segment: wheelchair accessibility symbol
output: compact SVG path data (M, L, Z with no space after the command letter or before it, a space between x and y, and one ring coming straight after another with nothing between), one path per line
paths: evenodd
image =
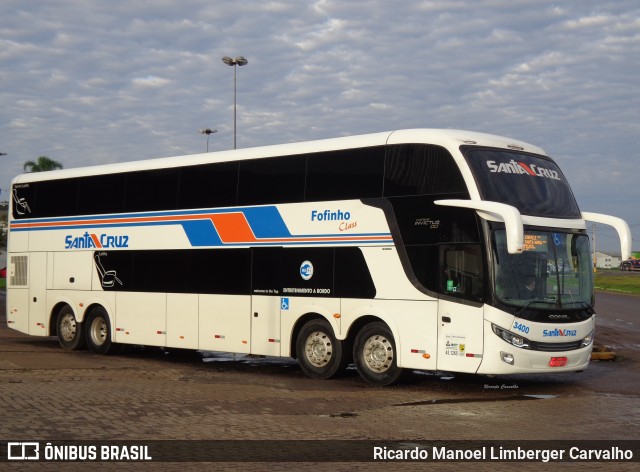
M281 310L289 310L289 298L281 298Z

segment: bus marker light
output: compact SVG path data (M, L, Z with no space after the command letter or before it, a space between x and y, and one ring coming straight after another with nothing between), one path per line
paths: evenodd
M336 313L332 316L336 319L337 319L341 318L341 314L337 313Z
M422 356L425 359L430 359L430 354L427 353L423 353Z
M550 359L549 366L552 367L561 367L566 366L567 362L567 357L553 357Z
M179 339L184 340L184 336L179 336Z

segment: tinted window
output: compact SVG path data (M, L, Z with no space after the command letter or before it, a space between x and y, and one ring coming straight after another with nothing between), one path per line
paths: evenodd
M236 202L238 179L238 162L233 162L219 163L185 167L180 170L179 207L184 209L235 206Z
M365 259L360 249L351 247L335 248L335 296L346 298L374 298L376 294L376 289Z
M33 184L35 188L33 205L31 205L32 215L35 217L45 217L56 216L60 214L76 214L77 208L77 181L74 179L63 179L61 180L44 181Z
M482 301L484 296L485 289L484 278L484 268L482 247L478 244L440 246L440 265L439 269L440 277L440 292L452 296L474 301Z
M433 269L439 264L439 245L411 245L405 247L411 266L411 268L420 285L430 291L434 292L438 292L439 288L438 271Z
M282 250L281 274L283 287L283 295L296 296L334 296L333 285L333 248L295 248Z
M481 195L483 199L509 204L519 209L521 213L527 215L560 218L581 218L581 214L568 183L556 164L551 160L543 156L496 149L463 147L462 151L473 173Z
M162 169L160 170L144 171L128 173L126 178L125 207L125 211L145 211L168 210L177 208L178 184L178 178L179 174L178 169Z
M103 283L103 290L141 292L183 293L234 294L248 294L250 287L250 273L251 257L249 249L227 249L223 250L159 250L137 251L112 251L95 253L96 268ZM104 283L105 277L109 277L109 284Z
M282 247L266 247L262 248L253 248L252 273L252 294L257 295L276 295L280 293L282 289L282 285L280 276L282 252Z
M240 162L240 170L238 204L243 205L301 202L304 197L305 173L306 161L304 157L298 156L248 160Z
M459 169L453 158L447 150L439 146L419 144L390 145L387 150L387 155L385 165L385 171L384 192L385 196L406 195L419 195L441 193L453 193L466 191L466 185Z
M123 210L124 196L124 185L125 179L124 174L111 174L80 178L78 180L78 214L99 214L119 212Z
M251 285L251 254L249 249L224 249L222 250L206 250L188 251L189 257L185 259L189 265L182 265L183 270L176 275L186 279L190 293L235 294L249 294Z
M434 205L434 200L445 198L444 194L419 197L394 197L389 199L393 207L394 213L404 245L423 244L431 244L457 242L480 242L480 233L477 223L475 210ZM454 194L456 198L466 199L469 195L463 194Z
M382 197L382 185L384 166L384 146L376 147L319 153L309 155L307 167L307 177L306 200L312 201L369 198Z

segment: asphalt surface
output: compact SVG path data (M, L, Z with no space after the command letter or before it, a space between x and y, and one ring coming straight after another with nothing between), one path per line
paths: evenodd
M638 336L640 297L597 293L597 344L606 345L616 353L616 361L594 361L584 373L504 377L494 377L411 372L397 385L384 388L366 385L352 369L342 378L322 382L305 377L293 360L163 350L155 348L130 347L117 356L97 356L85 351L63 351L55 338L31 337L6 328L5 291L0 292L0 441L33 440L107 441L118 440L372 440L377 441L486 440L640 440L640 343ZM128 468L139 470L297 470L311 465L318 470L363 470L376 464L326 463L310 451L309 463L199 464L178 463L126 464ZM562 463L564 470L639 470L634 464ZM23 464L11 464L11 470L69 470L82 464ZM512 470L514 465L495 463L473 464L473 470ZM122 470L122 464L94 463L92 469ZM429 464L429 469L450 470L464 464ZM517 464L521 470L544 470L544 464ZM424 470L425 464L404 464L400 470ZM393 470L399 465L384 463L383 467Z

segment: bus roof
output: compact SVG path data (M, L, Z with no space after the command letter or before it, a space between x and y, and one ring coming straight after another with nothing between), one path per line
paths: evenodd
M463 145L473 145L517 149L538 154L546 154L543 150L525 142L495 135L469 131L449 129L408 129L368 134L285 144L264 146L197 154L149 159L42 172L21 174L13 179L12 185L23 183L54 179L61 179L85 176L196 165L214 162L222 162L301 154L393 144L412 143L421 143L439 145L453 151Z

